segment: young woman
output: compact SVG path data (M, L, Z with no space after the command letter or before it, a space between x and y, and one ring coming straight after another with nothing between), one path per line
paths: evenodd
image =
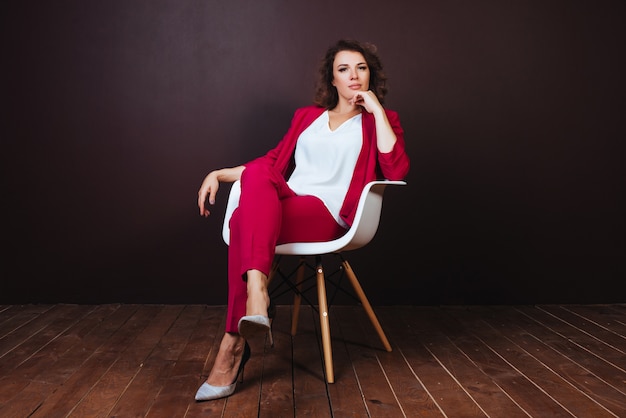
M351 226L362 189L370 181L377 179L401 180L408 174L409 159L406 153L403 132L397 112L383 108L386 77L380 60L373 45L352 40L341 40L327 50L319 71L319 78L313 105L296 109L289 129L281 141L265 155L239 166L211 171L204 179L198 193L198 204L201 216L209 216L208 204L213 205L221 182L241 181L241 195L239 203L230 220L230 238L228 260L228 279L229 287L226 329L214 365L207 379L197 391L196 400L210 400L229 396L234 392L238 376L251 354L246 338L269 330L267 277L274 257L276 244L299 241L325 241L340 237Z

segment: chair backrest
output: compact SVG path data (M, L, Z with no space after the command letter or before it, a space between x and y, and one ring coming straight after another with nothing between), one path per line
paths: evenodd
M323 242L301 242L281 244L276 247L276 254L287 255L314 255L353 250L364 246L370 242L378 229L382 208L383 195L386 187L390 185L407 185L405 181L376 180L366 184L361 194L352 227L341 237L334 240ZM229 244L230 235L229 222L233 212L238 205L241 190L239 180L232 184L226 209L222 232L224 243Z

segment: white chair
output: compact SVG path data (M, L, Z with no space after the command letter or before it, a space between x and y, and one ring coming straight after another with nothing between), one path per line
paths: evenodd
M326 377L328 383L334 383L334 375L326 284L327 277L322 266L322 255L333 254L340 256L342 272L347 276L356 294L378 335L385 349L390 352L392 348L356 276L347 261L340 253L361 248L370 242L378 229L382 207L383 195L386 187L392 185L407 185L404 181L377 180L366 184L360 196L354 221L352 227L341 237L327 242L299 242L276 245L276 259L268 278L270 282L279 272L284 281L295 293L293 309L291 335L296 334L300 306L303 295L302 286L306 267L312 267L305 262L306 257L315 256L315 276L316 280L318 304ZM223 239L228 246L230 238L229 220L238 203L241 190L239 180L232 184L227 205L222 231ZM292 274L284 275L279 268L281 256L300 256L300 262L294 272L296 276L295 285L289 281Z

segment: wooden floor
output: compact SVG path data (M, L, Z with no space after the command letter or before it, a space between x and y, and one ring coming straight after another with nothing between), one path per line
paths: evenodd
M331 325L336 382L325 384L316 312L307 306L303 311L297 336L289 336L290 306L280 304L274 326L275 348L270 348L263 337L250 341L253 353L245 369L244 381L229 399L196 403L192 397L209 372L224 325L226 309L222 306L184 305L0 305L0 417L12 417L259 417L590 417L626 417L626 305L470 307L376 307L376 311L392 345L394 351L386 353L361 308L357 306L332 306Z

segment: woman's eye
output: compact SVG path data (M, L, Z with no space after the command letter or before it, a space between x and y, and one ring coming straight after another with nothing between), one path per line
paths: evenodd
M348 69L344 67L345 68L341 68L337 71L342 72L344 72Z
M363 71L368 69L367 68L366 66L362 66L358 68Z

